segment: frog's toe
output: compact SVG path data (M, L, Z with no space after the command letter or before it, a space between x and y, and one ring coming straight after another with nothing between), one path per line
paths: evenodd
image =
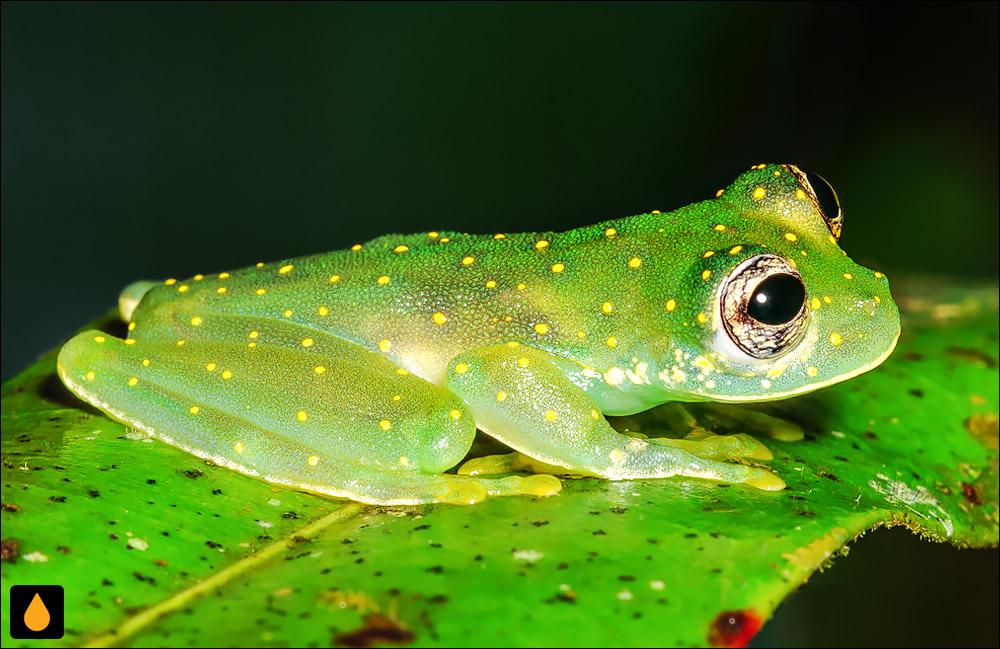
M773 455L769 449L750 435L740 433L731 435L714 435L691 437L683 439L661 438L650 438L650 442L679 448L697 457L709 459L725 459L742 458L767 461L773 459Z
M456 472L460 475L484 475L510 473L520 471L528 471L534 473L559 474L574 473L566 468L546 463L519 452L507 453L509 454L490 455L471 459L461 465Z
M527 476L513 476L491 479L480 479L469 476L452 476L444 475L436 477L432 501L454 504L475 504L490 497L525 495L546 497L557 494L561 489L561 482L554 476L543 474Z

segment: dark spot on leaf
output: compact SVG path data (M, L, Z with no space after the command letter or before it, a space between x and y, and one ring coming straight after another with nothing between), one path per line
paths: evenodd
M624 582L633 582L635 581L635 577L630 575L620 575L618 578L619 581Z
M483 560L483 556L484 555L478 554L472 559L477 562L478 562Z
M221 548L222 544L217 542L209 541L205 541L205 545L210 548L215 549Z
M549 521L545 520L538 520L540 521L535 521L531 524L537 527L541 527L549 524Z
M619 514L619 515L623 514L627 512L627 508L620 506L614 506L609 510L614 514Z
M113 533L109 535L110 540L117 541L115 540L119 540L119 536L117 534Z
M15 504L9 503L2 503L2 510L9 513L18 513L20 509L20 506Z
M202 471L198 470L191 469L185 470L180 473L185 477L191 479L196 479L201 477L204 475Z
M133 577L141 582L149 583L151 585L155 586L156 582L155 578L144 575L138 572L133 572Z
M164 567L168 565L168 561L161 559L157 559L153 561L154 565L161 566L159 567Z
M287 511L281 514L283 519L298 519L298 515L296 512L292 511Z
M873 440L878 440L878 436L872 431L864 431L863 436L864 438L870 440L875 441Z
M427 529L429 529L431 525L425 524L421 525L420 525L413 528L412 531L419 531Z
M908 350L902 355L902 360L906 361L917 362L921 361L923 359L923 355L919 353L912 350Z
M911 395L918 398L923 398L924 394L923 390L917 389L911 389L907 392Z
M342 646L367 648L379 644L385 644L404 645L413 642L416 636L400 622L381 612L373 612L364 616L362 627L347 633L336 634L333 639L333 644Z
M71 553L71 549L67 546L63 545L61 546L57 546L56 550L62 554L67 555Z
M19 556L19 539L15 538L10 538L0 541L0 560L10 563L16 563L16 561Z
M429 604L443 604L447 602L449 598L445 595L440 594L432 597L427 600Z
M433 566L426 569L426 572L437 574L441 574L443 571L443 567L439 565L435 566Z
M106 578L103 578L101 582L102 586L109 587L114 585L113 582Z
M959 357L966 361L983 364L988 368L992 369L997 365L996 360L981 350L970 348L954 346L950 346L945 350L947 354Z
M65 503L66 501L66 497L64 496L51 496L50 495L49 500L56 503Z
M834 456L834 460L835 459L842 462L848 462L850 461L846 458L842 456Z
M147 479L146 482L146 484L152 485L156 484L156 480L154 479Z
M557 564L557 569L560 570L564 570L568 569L568 564L564 562Z
M835 482L841 482L841 479L839 478L835 475L831 473L823 473L819 475L821 475L825 478Z
M789 494L789 498L793 500L802 501L808 500L804 497L793 494Z
M220 495L223 493L221 489L213 489L211 493L214 495Z
M597 530L591 533L596 536L598 535L602 535L600 536L606 535L606 532L602 530Z
M91 498L99 498L101 493L97 490L90 490L89 489L88 494Z
M727 611L721 613L712 621L707 639L709 644L721 647L745 647L761 627L762 620L756 613L747 610Z
M697 538L698 534L696 533L686 533L684 536L689 539L693 538Z

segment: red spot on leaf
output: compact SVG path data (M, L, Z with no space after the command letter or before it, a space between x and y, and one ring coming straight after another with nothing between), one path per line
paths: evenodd
M740 611L725 611L716 616L712 623L708 637L708 641L711 645L720 647L735 648L745 647L761 627L763 621L754 611L744 610Z
M963 495L970 504L975 505L982 504L979 495L974 486L965 482L961 483Z

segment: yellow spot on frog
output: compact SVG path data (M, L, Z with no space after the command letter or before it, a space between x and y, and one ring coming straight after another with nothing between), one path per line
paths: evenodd
M188 291L189 289L190 288L186 285L180 285L178 288L178 292L183 293Z
M669 299L666 303L665 307L668 312L672 312L676 307L676 301L673 299Z
M817 297L813 297L810 302L811 306L813 310L818 310L821 308L822 304L821 300Z
M740 253L742 251L743 247L742 245L738 245L733 247L729 250L729 254L732 255L736 255Z
M378 343L379 350L383 352L387 352L390 350L392 343L388 340L383 340Z
M835 332L830 335L829 339L831 344L835 346L839 346L842 342L842 338L841 334Z
M613 238L617 233L617 230L614 228L607 228L605 231L605 236L609 238Z
M467 256L462 259L461 263L465 266L469 266L473 264L475 260L475 258L471 256Z
M438 232L434 231L428 233L428 237L432 239L434 239L438 238L439 234Z
M726 226L722 224L716 224L713 229L716 231L720 232L724 232L726 230Z
M209 362L205 367L206 371L210 372L214 371L217 367L217 365L213 362Z
M201 411L199 406L193 406L189 408L189 412L192 414L197 414Z
M796 189L795 195L797 199L802 200L806 199L806 193L801 189Z
M329 279L329 283L334 283L338 282L341 278L341 276L334 274Z
M493 238L496 240L501 240L506 238L505 234L499 233L497 234L495 234Z
M606 344L607 346L612 348L617 346L619 342L617 338L612 336L613 337L608 337L606 340Z
M830 296L824 295L823 298L823 302L826 304L832 304L832 298L831 300Z
M526 368L530 364L530 360L526 357L522 357L517 360L518 365Z
M351 247L351 251L359 251L362 249L362 245L358 244L355 244L355 245Z
M544 323L539 323L534 325L534 329L538 334L543 335L547 334L549 331L549 326Z
M448 319L443 313L439 312L435 312L432 317L433 322L438 325L443 325Z
M286 309L283 313L284 317L289 318L290 318L292 314L292 310L288 309Z
M704 280L708 280L711 275L711 270L709 269L705 269L701 274L701 278Z
M784 236L789 242L793 242L797 241L797 237L798 236L793 233L789 232L784 234Z
M637 257L634 257L629 260L628 264L629 268L636 269L640 267L642 263L641 259Z
M132 331L135 329L136 323L134 322L130 322L128 326L128 331Z
M89 383L89 381L93 381L95 377L95 373L93 371L89 371L85 376L85 378Z
M318 315L322 316L326 316L330 313L329 312L328 308L325 306L320 306L317 310Z
M95 342L96 342L100 344L105 342L106 338L103 336L97 336L94 338Z
M319 461L319 457L315 455L311 455L307 458L307 462L310 466L314 466L318 465Z
M605 301L601 306L601 310L603 314L608 315L612 313L613 309L613 304L609 301Z
M255 331L251 331L248 335L249 338L254 339L252 338L256 338L260 335L259 334L258 332L254 330Z
M843 276L845 279L849 280L853 279L853 275L850 273L844 273Z
M200 274L198 274L193 277L194 280L199 281L203 279L204 277L204 275Z
M809 366L808 368L807 366L806 372L808 376L813 377L817 376L818 372L817 368L813 366Z
M486 288L491 289L496 287L497 286L497 282L493 280L490 280L485 283Z
M185 341L183 340L178 340L176 344L178 346L183 346L185 343Z
M301 342L302 346L305 347L309 347L313 345L314 344L314 340L310 338L304 338Z
M145 359L142 361L142 365L144 366L148 366L150 365L150 361L149 359Z
M391 422L388 420L383 419L379 421L379 426L381 430L386 431L390 430L391 426Z
M464 374L469 370L469 366L464 363L458 363L455 367L455 372L459 374Z
M556 420L557 416L557 415L554 410L549 410L545 413L545 417L547 421L552 421Z
M233 376L233 372L229 370L224 370L221 375L224 380L228 380L229 379Z
M715 195L716 198L720 197L724 194L725 190L723 189L721 189L717 191Z
M230 275L228 272L222 272L224 273L220 273L218 276L219 279L225 279L231 276Z
M526 284L524 283L520 283L516 285L517 290L522 291L526 288Z
M703 254L703 258L709 258L715 254L715 252L710 250L711 251L707 251Z
M396 374L401 376L405 376L409 374L410 373L406 370L402 368L398 368L397 370L396 368Z
M136 341L134 339L128 338L129 339L125 339L124 343L127 345L134 345Z
M497 395L496 400L499 402L503 402L507 397L506 393L502 391L501 391L497 393Z
M308 420L308 416L306 412L304 411L299 411L296 415L297 420L301 422L304 422Z
M697 316L697 321L701 324L705 324L707 321L707 317L705 313L699 313Z
M766 189L763 187L756 187L753 191L753 198L757 200L763 199L766 195Z
M227 288L225 287L221 287L217 288L217 293L219 294L223 294L227 292Z
M236 442L234 446L234 449L237 454L241 455L244 451L244 445L240 442Z
M128 384L130 387L134 387L138 383L138 379L135 377L133 377L129 379Z
M175 284L177 280L173 278L172 278L165 280L165 285L171 285Z
M406 467L410 466L410 462L409 459L405 456L400 456L399 461L400 466Z
M398 253L402 253L408 251L409 247L405 245L398 245L398 246L394 248L394 252Z
M599 419L600 415L596 409L592 409L591 412L591 417L594 419Z
M874 273L875 278L878 279L884 278L885 276L883 273L876 271Z
M314 369L314 373L317 374L323 374L326 370L327 369L323 366L316 366Z
M552 272L555 273L560 273L564 271L565 269L565 265L561 263L555 263L551 268Z
M440 243L447 243L451 241L451 239L447 237L444 237L440 239Z
M266 289L263 288L259 288L254 292L258 295L265 295L266 293Z
M385 275L381 276L377 279L377 284L382 285L387 285L390 281L390 277Z
M282 266L279 270L279 274L286 274L292 271L294 267L294 266L290 264Z
M535 246L537 250L542 250L549 246L549 242L546 240L541 240L537 242L536 242Z
M452 409L449 413L449 416L454 419L460 419L462 415L461 411L456 409Z
M196 316L192 318L190 322L192 326L197 326L201 325L203 321L201 317Z
M613 464L617 465L623 462L627 457L626 453L620 449L613 449L609 454L609 459Z

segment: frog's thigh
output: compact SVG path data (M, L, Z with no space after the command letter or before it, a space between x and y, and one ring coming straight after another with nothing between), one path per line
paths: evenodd
M676 476L700 477L731 483L744 483L764 489L781 489L785 484L777 476L760 468L699 458L677 447L628 436L615 431L602 415L596 402L583 390L571 382L553 363L553 357L545 352L517 343L508 343L475 349L457 356L449 365L446 385L470 405L480 428L515 449L546 463L613 479L634 479Z
M456 464L466 454L475 433L475 421L459 397L408 373L377 355L361 364L362 352L337 354L337 346L355 346L347 341L327 341L325 353L261 344L257 346L191 339L182 346L161 342L125 342L93 330L75 337L61 350L58 365L62 379L76 394L115 417L182 449L244 473L296 488L378 504L411 504L429 502L475 502L491 495L546 494L558 491L558 481L548 476L511 477L493 480L435 474Z

